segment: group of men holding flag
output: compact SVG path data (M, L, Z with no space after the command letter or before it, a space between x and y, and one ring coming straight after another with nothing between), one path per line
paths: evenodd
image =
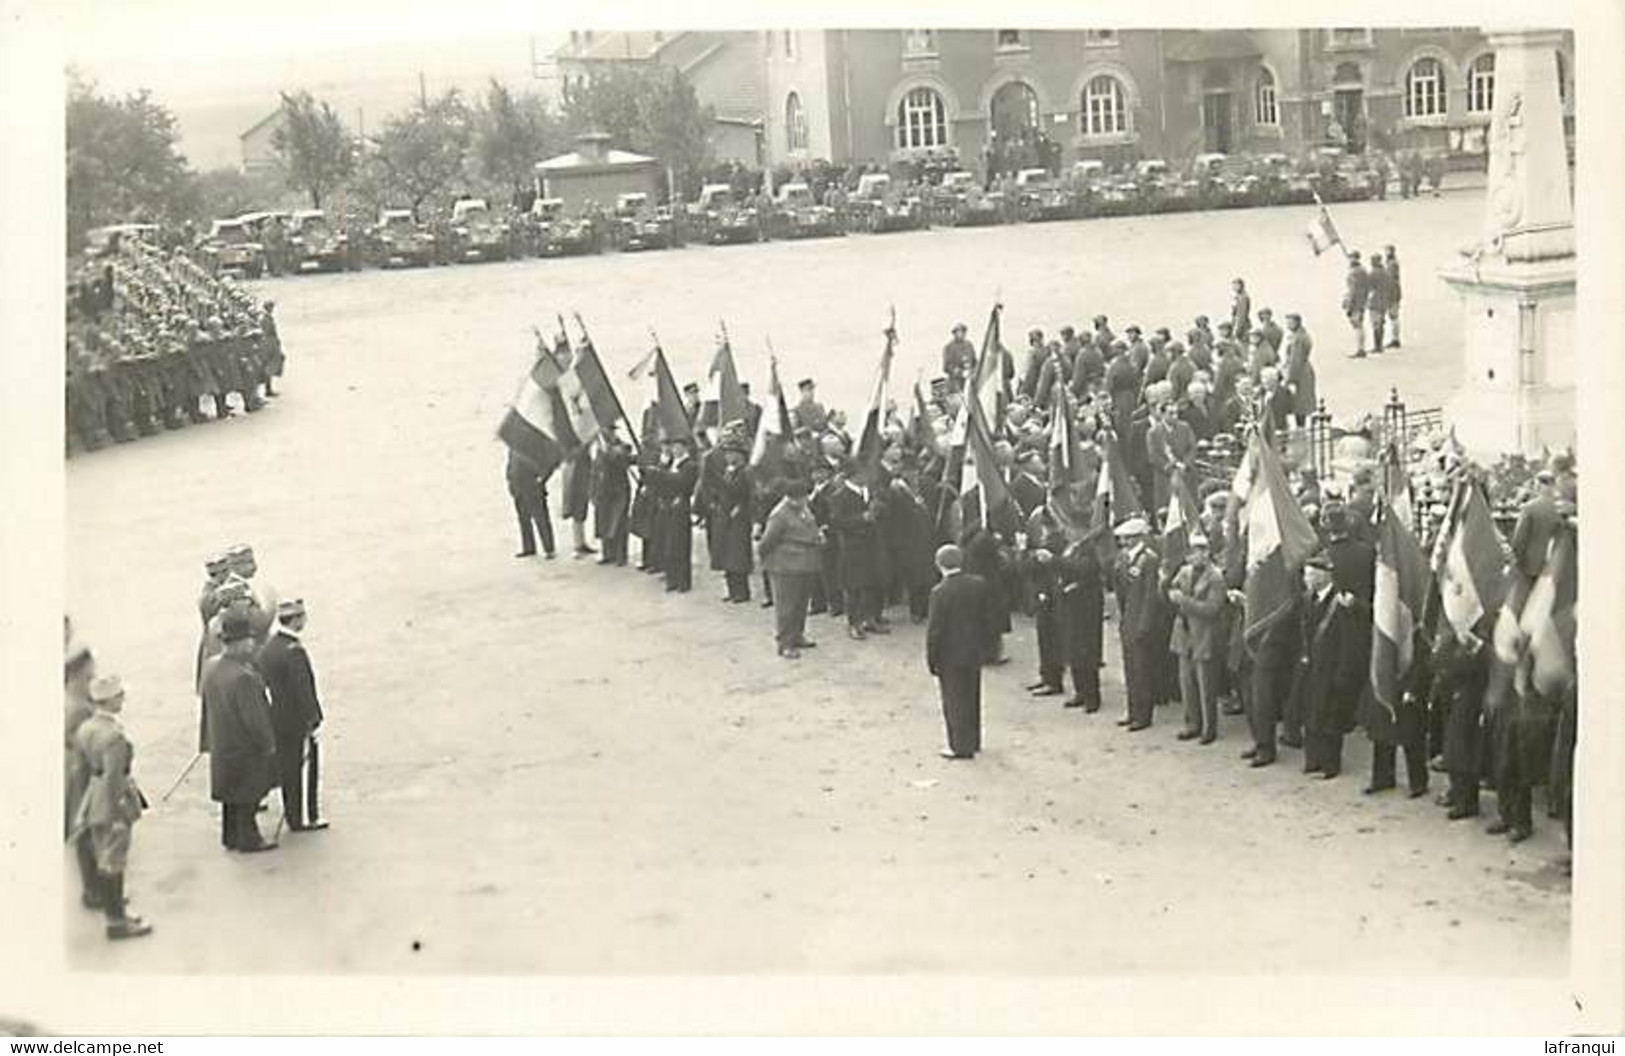
M1268 360L1253 355L1221 382L1238 320L1200 344L1203 366L1162 330L1154 347L1132 326L1118 339L1103 316L1086 337L1064 327L1065 344L1038 342L1020 371L1000 338L1002 306L993 307L979 350L957 328L944 354L945 378L917 381L901 408L891 392L897 325L887 325L867 409L854 439L816 402L811 378L792 407L771 355L766 408L748 400L725 330L709 372L712 400L684 399L658 341L632 377L652 379L653 396L628 446L616 432L630 421L587 335L545 345L498 433L543 483L554 469L590 474L604 563L625 563L625 531L643 539L643 569L664 574L668 591L690 589L693 527L704 527L711 567L726 581L725 601L746 602L759 555L779 653L792 661L814 645L805 632L808 611L844 616L852 640L890 633L887 608L906 602L912 619L924 623L945 544L960 548L964 571L980 581L979 663L1000 664L1012 612L1035 618L1039 658L1034 696L1063 695L1086 714L1100 711L1106 593L1115 594L1129 732L1151 728L1159 704L1183 702L1181 739L1209 746L1221 737L1221 715L1245 714L1252 743L1242 755L1255 768L1275 763L1282 745L1304 749L1304 771L1328 780L1342 772L1344 737L1362 725L1373 742L1370 793L1395 787L1397 756L1404 751L1410 794L1425 795L1430 767L1447 769L1452 787L1440 801L1454 818L1475 816L1483 778L1496 787L1500 818L1491 829L1521 841L1532 831L1529 789L1548 782L1563 801L1575 728L1575 515L1547 470L1506 541L1496 526L1480 479L1458 458L1447 509L1414 509L1405 451L1385 450L1374 485L1364 475L1347 501L1283 458L1269 422Z

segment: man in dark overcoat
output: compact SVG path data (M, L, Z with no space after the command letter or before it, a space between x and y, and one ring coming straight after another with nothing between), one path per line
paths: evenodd
M288 599L278 604L277 625L259 652L257 662L270 696L284 818L290 831L312 831L327 828L328 823L319 816L319 745L315 735L324 720L312 667L301 637L307 619L302 599Z
M1435 707L1444 710L1443 762L1449 781L1442 805L1447 807L1450 821L1470 818L1479 815L1480 777L1483 757L1482 708L1490 667L1488 645L1476 635L1464 640L1452 632L1448 626L1441 626L1432 657L1433 680L1431 691Z
M744 603L751 600L750 575L753 570L752 534L755 522L753 507L753 486L746 469L748 452L740 441L729 438L718 449L721 468L710 491L712 533L711 538L711 562L713 570L724 573L727 589L726 600L731 603Z
M629 473L631 461L630 452L611 428L603 433L601 449L593 460L593 499L595 535L599 539L601 551L599 563L623 566L627 563L631 487Z
M700 470L692 455L692 441L683 436L670 440L671 460L669 466L657 470L659 509L659 534L661 538L661 567L665 576L665 589L670 592L687 592L692 587L692 498Z
M850 638L861 641L870 633L889 633L880 623L883 574L879 524L883 503L882 495L866 472L843 469L835 476L827 496L828 520L839 545L839 577Z
M986 622L988 607L982 594L986 586L980 578L963 571L963 556L958 547L948 544L938 550L935 561L943 577L931 593L926 638L927 667L939 684L948 743L939 753L949 759L971 759L981 747L980 708L981 658L991 629Z
M1120 549L1113 571L1112 588L1117 597L1119 612L1119 626L1127 702L1127 715L1117 722L1133 733L1151 726L1159 680L1156 665L1166 663L1166 639L1158 643L1156 629L1162 623L1158 555L1146 542L1150 527L1142 517L1132 517L1116 528Z
M221 619L221 637L226 651L206 662L202 684L210 759L211 797L223 806L222 843L227 849L250 853L273 849L277 843L264 840L255 821L256 807L278 780L274 731L266 686L254 663L255 643L249 619L239 611L229 609Z
M508 448L505 474L508 488L520 528L521 548L514 556L521 558L533 556L536 552L536 541L539 534L545 555L549 560L555 556L555 545L550 512L548 508L545 482L536 463Z
M1101 708L1100 671L1103 663L1104 580L1097 546L1093 539L1081 539L1070 543L1060 552L1056 562L1057 586L1059 597L1059 632L1062 660L1070 669L1075 692L1063 705L1069 708L1082 708L1091 715Z
M1371 630L1371 610L1348 592L1336 589L1332 560L1323 553L1311 558L1304 571L1307 598L1306 641L1294 691L1299 697L1304 721L1305 773L1316 773L1328 780L1340 775L1343 737L1354 728L1359 697L1367 681Z

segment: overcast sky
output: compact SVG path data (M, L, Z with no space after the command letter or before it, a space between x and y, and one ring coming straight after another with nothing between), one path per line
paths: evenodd
M248 8L224 2L196 3L191 0L135 0L121 4L70 0L59 6L65 60L107 91L120 94L145 88L176 114L188 160L201 169L240 164L238 135L278 106L279 90L304 87L333 104L350 127L374 131L388 115L410 106L419 93L419 75L431 95L452 87L477 93L492 75L515 87L552 91L551 68L533 69L531 53L544 62L568 33L557 22L549 26L537 19L535 5L478 0L434 4L402 0L350 10L312 0L277 0Z

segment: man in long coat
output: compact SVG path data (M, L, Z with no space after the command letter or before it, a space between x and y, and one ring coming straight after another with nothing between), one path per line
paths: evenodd
M721 468L710 491L711 565L713 570L724 572L727 589L726 600L734 604L751 601L750 575L753 570L752 536L755 520L753 509L753 486L746 469L749 453L738 441L728 440L719 448Z
M1165 661L1166 639L1158 644L1156 630L1160 622L1159 556L1146 542L1149 526L1142 517L1132 517L1116 528L1116 534L1122 549L1117 558L1112 579L1112 588L1118 599L1120 631L1128 714L1117 722L1135 733L1151 726L1158 687L1157 664Z
M950 759L972 759L981 746L980 710L980 674L985 642L992 632L985 622L989 608L981 595L986 586L979 577L963 571L963 557L958 547L948 544L939 549L935 561L944 578L931 593L926 639L927 668L939 683L948 744L939 754Z
M1190 539L1190 559L1173 577L1167 596L1175 614L1168 651L1178 659L1181 698L1184 704L1184 727L1177 737L1182 741L1199 737L1202 745L1212 744L1218 737L1218 681L1226 644L1220 637L1220 617L1226 601L1224 578L1209 559L1209 541L1205 535L1193 534Z
M692 587L692 498L700 469L692 457L692 442L683 436L670 440L671 460L669 466L656 471L659 508L659 533L661 537L661 567L665 576L665 589L670 592L687 592Z
M1097 547L1091 538L1069 543L1056 560L1057 587L1059 598L1059 630L1061 659L1071 671L1075 693L1063 705L1069 708L1083 708L1088 715L1098 712L1101 706L1100 671L1103 661L1104 581Z
M625 566L627 559L631 489L629 473L631 461L629 452L611 428L603 435L602 446L593 463L593 499L595 536L599 539L601 551L599 563Z
M264 678L270 696L283 810L290 831L309 831L327 828L327 822L320 819L318 799L319 785L319 744L314 735L324 720L311 663L300 637L305 625L306 613L302 599L290 599L279 604L277 626L258 654L257 664Z
M1308 596L1304 656L1294 691L1302 702L1305 731L1305 773L1319 773L1323 779L1334 779L1341 771L1343 737L1354 728L1359 697L1369 677L1368 665L1371 633L1371 611L1351 594L1337 589L1333 579L1334 571L1331 560L1322 553L1311 559L1303 572Z
M889 633L880 623L883 576L879 523L883 506L882 494L866 474L843 471L837 475L828 494L828 513L830 525L839 543L839 577L851 639L861 640L871 633Z
M1313 339L1303 326L1301 316L1296 313L1289 313L1286 318L1287 323L1284 380L1293 397L1293 414L1299 427L1305 425L1318 406L1318 398L1315 371L1310 359L1313 348Z
M202 686L210 757L211 797L223 805L222 842L227 849L249 853L273 849L277 843L266 841L259 832L255 818L256 807L277 781L275 738L266 686L253 662L255 645L248 619L240 612L228 610L222 617L221 635L226 651L206 663Z
M1448 807L1448 820L1459 820L1478 816L1481 768L1483 756L1482 707L1490 669L1489 648L1483 640L1475 637L1463 641L1446 627L1441 627L1432 657L1433 680L1431 690L1435 707L1444 710L1443 762L1449 781L1446 793L1440 805Z

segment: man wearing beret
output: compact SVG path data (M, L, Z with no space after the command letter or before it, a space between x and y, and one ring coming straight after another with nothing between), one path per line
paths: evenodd
M225 651L205 664L202 687L210 759L211 797L222 804L222 844L229 850L251 853L273 849L277 844L264 840L254 819L258 804L277 783L275 736L266 686L254 663L256 648L249 620L243 613L229 609L222 616L220 632Z
M326 828L328 823L318 817L319 749L315 734L324 721L311 664L300 637L307 621L303 600L293 599L280 603L275 630L258 654L258 665L269 691L284 814L289 831L308 831Z
M88 692L94 711L80 726L76 735L77 748L85 761L88 780L76 821L89 835L97 872L100 901L106 917L107 938L120 941L149 934L152 926L127 911L124 880L133 827L148 804L131 775L133 748L118 718L125 699L124 685L116 675L93 679Z

